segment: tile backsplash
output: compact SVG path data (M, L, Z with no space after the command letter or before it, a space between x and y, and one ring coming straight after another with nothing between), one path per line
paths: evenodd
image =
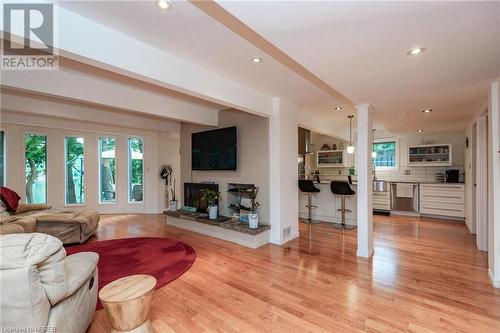
M413 167L403 166L395 170L376 170L376 178L389 181L427 182L434 183L436 178L436 174L440 173L445 174L446 169L458 169L461 176L459 181L463 181L464 167L463 165L453 165L455 166L443 167ZM348 174L348 168L320 168L319 171L321 180L327 181L341 178L344 179Z
M376 178L391 181L398 181L421 182L429 182L433 183L436 179L436 174L440 173L445 174L446 169L458 169L461 176L459 180L463 181L464 166L454 165L456 166L444 167L402 167L397 170L392 171L388 171L376 170ZM406 173L409 169L409 174Z

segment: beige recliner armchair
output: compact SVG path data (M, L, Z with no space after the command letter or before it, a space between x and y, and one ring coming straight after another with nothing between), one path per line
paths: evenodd
M39 233L29 233L27 234L12 234L0 236L0 330L8 332L59 332L84 333L92 322L97 300L97 268L98 254L91 252L84 252L67 256L61 241L52 236Z

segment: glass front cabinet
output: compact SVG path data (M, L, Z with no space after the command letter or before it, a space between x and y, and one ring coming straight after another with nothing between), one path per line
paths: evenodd
M316 154L316 163L317 167L347 167L345 156L345 150L326 150L324 151L318 151Z
M452 166L452 144L433 144L431 145L410 146L408 153L408 165L415 166Z

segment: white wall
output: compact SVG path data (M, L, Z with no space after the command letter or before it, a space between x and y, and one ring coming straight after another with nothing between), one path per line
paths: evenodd
M116 126L105 124L98 125L88 122L40 116L19 112L2 110L0 128L5 131L6 139L6 184L25 198L24 149L24 136L26 132L40 133L47 135L47 151L48 155L47 168L47 199L49 204L56 208L65 207L64 188L64 176L63 141L65 135L85 137L85 207L97 210L102 213L142 212L154 213L163 211L164 205L160 196L163 183L158 174L160 164L168 162L173 165L178 178L180 167L178 150L179 144L178 133L161 133ZM106 203L99 204L98 167L98 140L99 136L114 136L117 140L117 174L117 204ZM128 160L127 141L132 135L144 138L144 201L140 203L128 203Z
M500 288L500 195L500 81L496 81L491 83L490 87L488 113L488 192L488 262L490 279L496 288Z
M298 187L297 183L298 177L298 111L297 107L283 99L277 97L273 99L273 114L270 120L269 133L269 148L270 188L271 220L271 224L270 241L275 244L283 244L294 238L299 237L298 224Z
M268 118L261 117L234 110L219 111L219 127L237 126L237 170L233 171L191 171L191 133L211 129L207 127L187 124L181 124L181 146L182 190L184 182L193 182L212 181L219 185L219 190L222 195L219 206L221 215L229 215L227 187L227 183L237 183L254 184L259 187L258 200L261 204L260 211L260 223L269 224L269 165L269 122Z

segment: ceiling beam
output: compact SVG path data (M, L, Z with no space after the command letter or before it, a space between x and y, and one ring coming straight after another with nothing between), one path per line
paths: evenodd
M142 89L115 81L108 80L81 72L70 70L60 66L59 70L19 71L3 71L2 76L1 86L7 88L49 96L56 97L63 100L86 102L98 106L114 108L120 110L131 111L147 115L152 115L168 119L214 126L218 124L218 111L195 103L155 92Z
M58 23L59 38L55 42L54 46L59 52L60 56L102 69L113 72L211 102L262 116L270 116L272 112L272 97L232 80L175 56L106 26L54 4L57 8L59 18ZM11 23L20 25L12 31L23 31L22 23L15 20Z

